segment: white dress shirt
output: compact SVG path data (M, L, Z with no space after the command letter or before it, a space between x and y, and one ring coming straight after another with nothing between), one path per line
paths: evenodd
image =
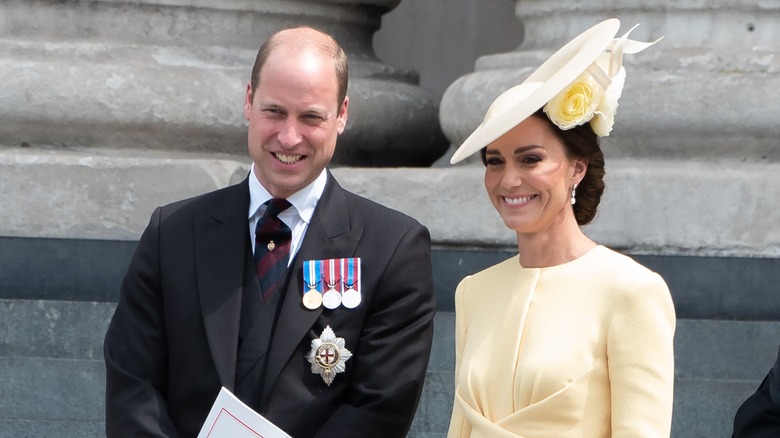
M310 184L286 199L292 206L280 213L278 217L291 229L292 237L288 267L297 253L312 217L317 204L323 193L327 179L327 172L324 168L320 175ZM253 250L254 252L255 230L257 222L264 212L263 204L273 197L267 189L261 185L255 173L255 166L252 164L249 181L250 202L248 214L249 230Z

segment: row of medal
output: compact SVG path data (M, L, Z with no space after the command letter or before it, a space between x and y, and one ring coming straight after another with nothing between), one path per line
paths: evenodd
M323 306L329 309L335 309L342 305L347 308L355 308L361 303L360 285L361 271L360 258L343 258L339 259L315 260L303 261L303 275L304 279L302 301L306 308L313 310Z

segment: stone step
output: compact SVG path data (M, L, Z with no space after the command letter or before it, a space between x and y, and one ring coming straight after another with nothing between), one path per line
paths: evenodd
M29 300L4 300L0 301L0 357L35 357L73 359L102 360L102 340L115 305L111 303ZM729 321L678 319L675 342L676 374L679 378L702 377L719 379L755 380L764 375L773 362L780 339L780 322L762 321ZM453 372L454 367L454 313L450 311L438 311L435 324L435 340L429 366L429 370Z
M44 420L26 420L0 419L0 438L23 438L46 437L71 438L96 438L105 437L104 424L102 421L82 421L60 420L56 421Z
M0 304L0 357L9 358L36 358L67 359L103 361L102 346L104 336L115 307L114 303L81 302L69 301L21 300L11 300L1 299Z
M105 375L103 362L99 360L88 360L37 358L0 357L0 381L4 382L0 389L0 419L17 422L32 421L63 422L101 422L104 418L104 401Z
M728 436L732 430L734 414L741 403L754 391L774 363L780 338L780 322L693 320L679 319L677 323L675 342L675 392L672 436L683 438L707 438L715 436Z
M31 300L0 300L0 381L5 382L0 387L0 437L39 436L85 437L103 436L104 394L105 373L102 360L102 340L115 305L110 303ZM773 363L780 340L780 322L756 321L729 321L678 319L675 343L676 367L673 436L682 438L718 436L731 429L733 416L739 404L753 392ZM434 343L423 393L409 436L416 438L438 438L446 435L453 396L454 348L454 312L438 311L435 322Z
M451 413L454 395L453 378L453 371L432 371L429 369L427 373L422 396L418 406L417 411L409 433L441 433L446 435L449 424L449 420Z
M775 362L780 344L780 321L729 321L678 319L675 341L676 378L681 379L701 379L718 380L760 382Z
M760 382L755 381L696 378L684 378L676 377L675 382L675 395L671 437L676 438L700 438L727 437L731 435L734 416L738 407L747 396L754 392Z
M3 419L0 423L0 437L41 436L82 437L98 437L103 435L103 362L65 359L16 359L0 358L0 380L7 382L1 390L0 409ZM736 381L708 379L676 378L673 426L673 437L689 438L718 436L731 428L734 413L741 402L758 384L754 381ZM423 395L409 436L422 438L446 436L453 395L451 372L429 371Z
M0 149L0 202L6 213L0 224L0 236L112 240L137 240L156 206L242 180L249 168L247 158L215 157L192 153L158 153L93 149L88 151L12 147ZM605 193L594 221L584 231L596 241L632 254L759 258L780 258L780 229L775 227L780 196L780 163L654 160L618 160L608 162ZM507 229L484 193L484 168L480 165L445 168L374 168L333 167L333 174L343 187L414 217L430 229L433 242L439 247L488 249L516 248L516 234ZM39 181L56 180L59 184L43 187ZM58 206L57 215L46 214L50 205ZM448 214L454 205L467 214ZM749 279L752 271L732 271Z
M440 433L424 432L417 432L410 430L411 431L407 434L407 438L447 438L447 432Z
M136 246L137 241L6 237L0 236L0 290L0 299L43 300L60 300L86 302L117 302L121 282ZM670 255L637 255L628 253L637 260L662 275L669 286L674 300L678 318L710 320L755 320L780 321L780 300L776 299L780 258L676 256ZM439 311L454 311L453 292L460 280L465 276L513 256L514 252L507 250L474 250L434 248L432 256L434 286Z

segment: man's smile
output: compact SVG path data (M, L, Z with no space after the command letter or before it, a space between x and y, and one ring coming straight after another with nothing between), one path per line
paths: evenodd
M285 164L291 165L296 163L302 160L303 159L303 155L289 155L278 153L273 153L274 156L280 161Z

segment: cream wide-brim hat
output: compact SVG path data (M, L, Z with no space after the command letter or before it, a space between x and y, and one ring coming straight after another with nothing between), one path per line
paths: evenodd
M496 98L487 111L483 121L455 152L450 161L451 165L457 163L491 143L506 133L540 109L549 101L575 81L609 46L619 30L620 24L618 19L612 18L601 22L580 34L556 52L548 59L522 83L504 92Z

